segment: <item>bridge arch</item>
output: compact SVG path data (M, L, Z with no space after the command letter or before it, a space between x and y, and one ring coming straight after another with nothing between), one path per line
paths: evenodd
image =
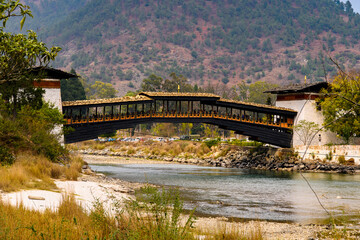
M205 93L176 93L154 92L143 92L134 97L126 97L107 99L85 100L79 101L63 102L63 110L65 122L64 126L72 127L74 130L65 136L65 142L69 143L86 140L93 139L102 134L114 131L119 129L132 128L139 124L158 122L181 123L181 122L192 123L203 123L216 125L223 129L232 130L239 134L245 135L255 140L283 147L291 147L292 133L293 122L297 112L293 110L265 105L230 100L221 98L217 95Z

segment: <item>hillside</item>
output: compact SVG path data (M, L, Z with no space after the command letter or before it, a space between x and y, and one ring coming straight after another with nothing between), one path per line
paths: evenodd
M305 74L310 81L319 81L336 73L336 67L328 60L329 55L347 69L360 67L360 46L358 40L360 36L360 15L354 13L350 3L343 3L338 0L240 0L236 1L204 0L151 1L147 0L106 0L100 1L94 0L82 1L38 0L36 8L43 20L47 20L47 24L42 23L40 31L42 38L49 43L61 46L63 49L54 66L69 70L73 68L92 82L96 80L113 83L121 94L138 89L143 78L153 73L167 78L171 72L185 75L192 83L201 86L213 85L218 92L241 82L250 83L260 80L282 84L303 81ZM57 7L58 11L51 12L52 7L40 7L46 4L66 4L61 8Z

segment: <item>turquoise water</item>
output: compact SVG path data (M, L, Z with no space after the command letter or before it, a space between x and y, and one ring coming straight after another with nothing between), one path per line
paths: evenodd
M261 171L221 168L174 164L126 164L124 165L90 165L93 170L104 173L109 176L132 182L145 182L168 187L175 187L179 189L184 200L186 208L191 209L196 208L196 213L202 215L222 216L239 219L252 219L309 223L314 223L325 220L328 216L318 203L315 196L306 183L298 173L278 172ZM335 217L343 217L356 223L360 221L355 215L360 214L360 175L346 175L322 173L304 173L324 205Z

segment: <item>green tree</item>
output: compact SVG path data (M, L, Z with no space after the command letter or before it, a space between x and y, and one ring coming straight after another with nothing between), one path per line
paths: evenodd
M247 101L261 104L266 104L268 103L268 99L269 97L271 98L271 102L275 102L274 101L275 96L273 96L269 93L263 93L266 91L278 87L278 85L277 84L273 84L262 81L258 81L249 85L249 97L247 100Z
M188 79L181 75L177 76L174 72L170 74L170 77L172 78L165 80L162 86L162 90L168 92L176 92L178 91L178 87L180 87L180 92L191 92L193 91L193 87L188 83Z
M163 80L161 77L154 74L152 74L147 78L143 79L141 86L142 91L146 91L153 92L161 91L162 90Z
M298 136L301 142L305 145L311 144L310 140L319 129L319 125L313 122L312 122L305 120L300 120L294 127L294 131Z
M43 91L39 88L34 88L34 81L41 79L42 73L34 73L33 68L38 67L47 66L52 59L53 61L61 49L58 47L47 48L43 42L38 41L36 32L28 31L28 35L20 34L14 34L6 32L1 27L0 32L0 94L6 105L6 110L12 113L14 118L23 105L29 104L34 107L40 107L42 103L41 99ZM31 13L27 6L21 4L17 1L11 1L0 1L0 20L5 27L7 19L12 16L22 16L20 24L22 27L27 16L31 16Z
M85 100L86 98L85 90L81 80L78 78L71 78L69 79L61 79L61 95L62 101L64 101ZM76 73L74 69L73 69L69 72L76 75Z
M192 123L181 123L180 128L180 133L183 135L190 135L193 125Z
M116 97L117 90L109 83L105 83L100 81L96 81L95 83L87 87L85 90L89 99L95 99L112 98Z
M321 107L324 117L324 124L327 129L338 134L347 145L350 141L351 137L360 137L360 118L359 120L360 113L360 72L355 72L347 74L342 73L336 76L329 88L330 89L324 90L326 97L320 100Z

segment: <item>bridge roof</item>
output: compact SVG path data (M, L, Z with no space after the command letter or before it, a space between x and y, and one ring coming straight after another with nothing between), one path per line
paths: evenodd
M85 100L71 101L66 101L62 102L63 107L78 106L98 105L109 104L116 104L125 102L128 103L142 103L151 102L154 100L150 98L145 96L135 95L137 96L126 96L118 98L102 99Z
M295 115L298 113L295 110L286 108L272 106L268 105L260 104L249 102L247 102L232 100L221 98L221 99L217 101L217 105L222 106L232 107L235 108L240 107L243 109L251 111L260 111L265 113L269 112L270 113L276 113L283 114L286 112L290 114L291 115Z
M143 95L151 98L157 100L177 100L188 101L186 100L193 101L215 101L221 98L220 97L220 96L210 93L192 93L184 92L186 93L170 92L142 92L138 95Z
M309 92L314 93L319 93L324 87L324 89L328 88L329 84L330 83L324 82L315 82L317 83L298 84L294 84L282 87L280 87L270 90L263 92L265 93L280 94L299 93Z

